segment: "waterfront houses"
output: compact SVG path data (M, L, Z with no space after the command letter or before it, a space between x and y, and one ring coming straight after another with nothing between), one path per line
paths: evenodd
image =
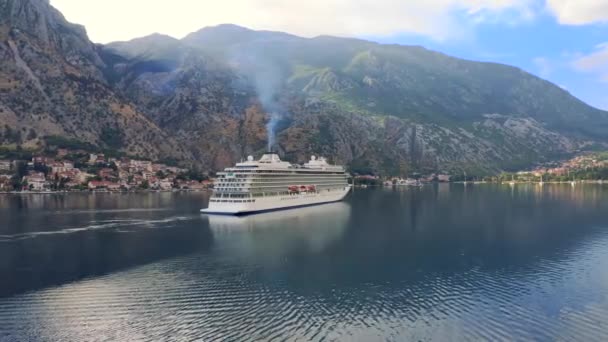
M49 165L50 167L52 172L55 173L61 173L68 172L74 169L74 167L73 163L69 162L53 162Z
M117 191L121 190L121 185L118 183L107 181L89 181L88 186L89 190L98 190L102 189L110 191Z
M163 179L158 182L158 186L160 190L166 190L164 191L171 190L173 187L173 181L172 181L169 179Z
M103 179L114 179L118 178L118 174L111 168L103 168L98 171L98 175Z
M77 183L82 184L86 182L89 179L94 177L95 176L86 172L83 172L79 170L76 171L79 171L75 174L74 178L70 178L70 180L77 182Z
M174 189L203 190L211 186L208 182L202 183L203 175L178 167L150 161L125 158L108 157L100 153L87 153L83 151L72 151L65 149L57 152L55 156L41 155L36 155L27 160L0 160L0 191L31 191L70 190L113 191L144 190L151 190L170 191Z
M36 164L46 164L52 162L52 159L48 158L44 156L34 156L31 161L31 165Z
M8 175L0 175L0 192L4 192L12 190L11 179L12 178Z
M440 182L450 182L451 176L447 174L440 174L438 175L437 176L437 181Z
M69 150L67 149L59 148L57 151L57 158L63 158L67 156L69 154Z
M48 190L50 187L48 182L47 182L45 174L41 172L30 172L30 174L23 177L22 182L24 190L37 191L41 191Z
M0 171L10 171L11 169L12 162L8 160L0 160Z
M91 165L101 164L105 163L105 155L103 154L90 154L89 157L88 164Z
M575 172L597 169L604 169L608 168L608 155L604 154L595 154L591 153L589 154L581 155L565 161L556 163L552 163L548 165L542 165L530 171L526 171L518 172L518 175L523 177L531 175L535 177L539 177L542 175L550 175L560 177L566 177Z

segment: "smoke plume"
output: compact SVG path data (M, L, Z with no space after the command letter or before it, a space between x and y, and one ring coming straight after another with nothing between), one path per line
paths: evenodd
M233 55L232 62L236 63L237 67L243 70L253 84L259 100L264 110L270 116L266 126L268 137L268 151L272 150L276 145L277 125L284 116L285 110L279 99L282 86L283 72L279 62L271 53L267 53L260 48L246 49L246 52Z
M270 116L269 120L266 126L268 137L268 151L272 150L276 143L276 131L277 125L283 116L284 110L278 98L281 87L281 74L279 68L266 62L259 62L258 66L252 76L258 97L264 109Z

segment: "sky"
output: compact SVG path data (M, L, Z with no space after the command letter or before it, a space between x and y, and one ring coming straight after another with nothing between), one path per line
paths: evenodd
M311 38L322 34L366 39L384 43L419 45L451 55L467 59L503 63L516 66L557 84L582 100L596 107L608 110L608 0L305 0L168 0L51 0L51 4L60 10L69 21L84 25L91 39L98 43L132 39L154 33L161 33L180 38L203 27L231 23L255 29L277 30Z

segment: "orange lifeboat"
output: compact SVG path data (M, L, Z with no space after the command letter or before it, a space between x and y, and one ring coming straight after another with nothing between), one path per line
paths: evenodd
M315 192L316 190L316 189L315 185L310 185L307 187L307 191L311 192Z
M288 187L289 192L291 192L295 193L299 192L299 190L298 186L294 185Z

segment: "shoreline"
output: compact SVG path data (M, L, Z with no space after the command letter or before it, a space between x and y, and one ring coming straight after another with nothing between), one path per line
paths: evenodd
M80 194L84 193L93 194L101 193L106 194L121 194L144 193L167 193L190 192L211 192L211 189L193 190L189 190L184 189L180 190L148 190L126 191L92 191L88 190L74 191L32 191L10 192L4 192L0 191L0 195L43 195L66 194Z
M44 191L22 191L18 192L14 191L0 191L0 195L43 195L66 194L80 194L85 193L92 194L101 193L120 194L143 193L167 193L190 192L212 192L214 189L198 189L194 190L186 189L174 189L170 190L145 190L123 191L110 191L88 190ZM572 184L572 181L558 181L536 182L498 182L491 182L479 181L475 182L471 181L460 181L456 182L428 183L423 183L424 185L445 184L450 184L477 185L484 184L507 185L522 185L529 184L539 185L552 184ZM608 181L600 180L595 180L593 181L575 181L576 186L577 184L584 185L588 184L597 185L608 185ZM368 185L365 187L383 187L385 188L390 186L378 185ZM409 187L407 186L403 186L393 185L390 187ZM355 185L355 188L366 188L359 185Z
M465 182L461 181L459 182L451 182L454 184L491 184L508 185L515 184L513 185L520 184L536 184L540 185L549 184L572 184L573 181L547 181L543 182L531 181L497 182L484 182L480 181L476 182L470 181ZM575 184L595 184L599 185L608 184L608 181L598 180L588 180L584 181L574 181Z

